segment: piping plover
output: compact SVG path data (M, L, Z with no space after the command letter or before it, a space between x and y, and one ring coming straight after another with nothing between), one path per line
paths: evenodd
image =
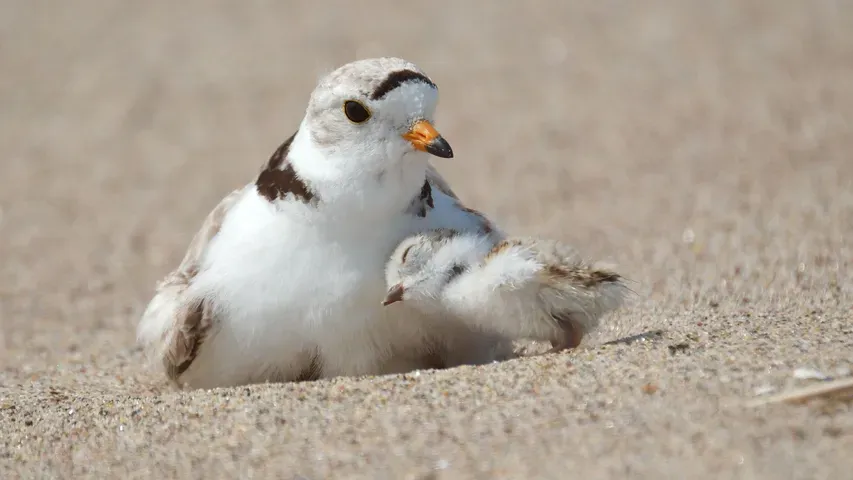
M414 64L398 58L379 58L351 62L325 76L312 93L299 129L273 153L254 181L226 196L206 218L179 266L160 283L137 327L138 340L173 382L198 389L273 381L297 381L337 376L403 372L418 368L490 362L511 347L503 339L472 330L428 327L413 309L384 309L377 300L386 292L383 271L389 254L402 239L415 232L441 227L480 232L499 239L503 234L482 215L464 206L429 161L430 156L453 158L451 147L432 125L439 92L434 82Z
M583 260L575 250L559 241L526 237L508 238L497 241L481 234L442 229L415 234L403 240L391 255L386 266L386 283L389 289L382 303L387 306L399 302L410 305L426 315L464 324L471 328L495 333L511 339L526 338L551 342L553 351L577 347L584 336L598 326L603 315L621 306L630 292L621 276L612 271L592 266Z

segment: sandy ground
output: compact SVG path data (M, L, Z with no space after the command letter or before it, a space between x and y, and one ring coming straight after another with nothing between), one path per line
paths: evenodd
M462 478L846 478L853 467L853 406L842 403L748 407L743 402L817 382L792 375L796 368L812 368L832 377L851 376L853 356L853 1L700 1L504 2L324 2L128 1L28 2L0 1L0 346L0 478ZM251 179L272 151L295 129L318 75L353 58L399 55L419 63L442 87L438 123L457 155L435 163L469 204L487 212L512 232L562 238L592 257L610 261L635 282L637 303L609 319L604 330L578 351L473 368L225 390L176 392L141 367L134 326L158 279L177 264L200 221L223 194ZM610 340L657 330L640 341L603 345Z

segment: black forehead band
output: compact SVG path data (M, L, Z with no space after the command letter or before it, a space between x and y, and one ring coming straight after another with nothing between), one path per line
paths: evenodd
M427 84L433 88L437 87L429 78L422 74L411 70L401 70L390 73L377 87L370 96L371 100L377 100L382 98L390 92L405 83L415 81Z

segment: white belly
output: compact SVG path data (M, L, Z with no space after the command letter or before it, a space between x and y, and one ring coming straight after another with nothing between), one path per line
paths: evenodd
M356 225L339 224L332 230L318 228L313 224L288 220L309 213L303 204L288 204L283 207L296 209L286 215L251 193L239 201L210 246L203 266L192 287L195 293L214 300L217 311L218 330L202 347L199 357L187 375L189 381L203 387L207 378L216 379L215 384L238 383L263 378L293 378L304 368L306 353L315 349L320 352L324 376L376 373L379 365L391 355L391 350L421 344L421 327L416 318L411 318L407 308L385 308L380 305L385 292L384 265L392 249L405 235L406 222L401 220L399 232L385 227L366 230Z

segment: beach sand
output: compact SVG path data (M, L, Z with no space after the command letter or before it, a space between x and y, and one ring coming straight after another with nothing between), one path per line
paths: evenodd
M0 478L562 479L567 478L845 479L853 468L853 406L820 398L801 405L748 403L819 383L819 377L850 378L853 356L853 2L780 0L548 2L330 2L114 1L80 0L73 2L0 1ZM248 182L299 122L318 76L349 60L380 55L402 56L420 65L441 87L437 124L457 156L433 161L468 205L486 212L511 233L560 238L592 258L609 262L632 281L637 300L615 315L579 350L482 366L390 376L178 392L144 367L134 329L157 281L177 264L205 215L227 192ZM635 341L607 342L640 334Z

